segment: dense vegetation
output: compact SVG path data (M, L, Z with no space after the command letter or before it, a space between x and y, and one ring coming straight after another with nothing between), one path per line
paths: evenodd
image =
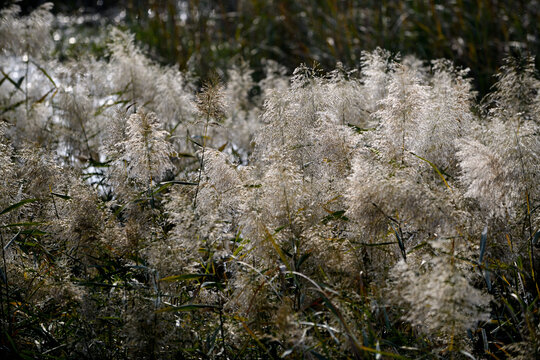
M216 2L201 0L180 1L126 0L126 21L138 39L148 45L159 59L187 67L193 63L192 69L203 77L209 69L226 69L232 59L239 56L247 61L259 76L261 59L272 59L292 70L301 63L312 64L316 62L326 70L331 70L339 60L347 67L357 67L363 51L371 51L378 47L404 54L411 54L425 59L448 58L460 66L470 68L475 88L484 96L493 84L493 76L507 53L526 50L536 54L540 49L540 3L536 0L418 0L396 1L372 0L229 0Z
M287 68L289 75L300 63L315 64L330 72L338 60L348 67L357 68L363 51L372 51L379 46L394 53L410 54L425 59L445 58L464 68L469 68L473 84L480 96L484 96L495 82L494 76L505 55L525 51L535 54L540 50L540 2L536 0L342 0L161 0L56 0L53 12L72 14L69 33L61 47L70 56L88 41L86 34L106 33L104 23L113 22L129 29L147 50L146 54L160 63L176 64L205 80L209 72L218 72L223 78L233 61L245 60L254 71L253 77L258 81L264 76L264 60L274 60ZM23 12L28 12L46 0L19 0ZM77 43L67 43L74 33L80 36ZM94 53L101 53L103 47L94 48ZM63 15L60 22L70 21Z
M248 63L238 61L228 68L225 82L212 75L201 89L194 74L154 63L138 48L131 33L109 26L103 56L79 53L71 59L58 50L51 27L55 19L48 4L23 17L15 5L0 12L0 236L2 251L0 274L0 353L3 358L41 359L296 358L320 359L349 358L538 358L540 354L539 288L540 206L540 85L533 55L507 56L490 93L479 103L467 71L446 60L424 61L378 49L359 53L359 71L338 64L331 72L302 64L289 77L283 65L267 59L259 80Z

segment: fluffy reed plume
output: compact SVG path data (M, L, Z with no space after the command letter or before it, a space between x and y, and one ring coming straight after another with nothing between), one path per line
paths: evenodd
M52 23L54 18L50 11L53 7L52 3L48 2L43 4L27 16L23 17L19 17L20 7L16 5L0 10L0 47L3 52L7 52L19 56L26 56L25 62L29 62L29 57L35 58L47 54L50 50L52 46L52 40L50 34Z
M480 205L488 214L503 217L515 216L518 209L522 212L525 207L530 208L531 204L537 202L540 195L534 182L540 175L539 165L540 153L540 145L538 111L538 96L536 92L539 83L535 76L533 59L529 57L524 59L508 59L495 86L495 91L489 96L485 106L487 114L487 123L458 144L462 183L467 187L466 196L476 199Z
M434 240L430 245L433 249L431 253L427 253L420 257L411 259L407 262L401 261L392 269L392 276L391 299L401 305L406 309L404 317L419 329L424 334L439 340L448 347L449 352L471 347L467 345L467 331L474 330L479 322L485 321L490 318L489 307L492 297L471 285L470 274L466 264L460 258L467 255L454 249L454 240Z
M167 139L168 133L162 129L161 125L155 113L139 110L137 113L130 115L127 121L126 132L126 138L123 143L124 153L118 161L126 164L128 177L133 178L144 184L150 185L158 182L163 176L166 171L174 169L168 155L173 151Z

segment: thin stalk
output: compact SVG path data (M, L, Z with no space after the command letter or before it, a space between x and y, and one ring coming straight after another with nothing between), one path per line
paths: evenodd
M148 137L146 133L144 139L145 143L146 155L146 161L148 173L149 175L147 187L148 194L150 195L150 205L152 209L155 209L155 202L154 195L152 189L153 178L152 173L151 150L152 150L149 145Z
M1 286L0 289L0 310L2 319L6 318L4 311L3 296L3 286ZM4 243L2 234L0 233L1 244L2 248L2 256L4 260L5 258L4 253L5 252L4 247ZM4 261L3 265L4 279L1 280L5 280L6 286L7 288L7 277L5 265L5 259ZM1 329L2 333L4 333L4 321L0 322L2 328ZM10 303L9 302L7 290L6 288L6 304Z
M0 231L0 239L2 247L2 252L3 268L5 284L6 294L6 319L8 319L8 331L11 335L12 333L12 324L10 312L9 291L9 283L7 269L7 263L5 254L4 241L3 235ZM3 304L2 306L2 316L3 314Z
M199 170L198 177L197 185L194 199L193 208L196 208L198 192L199 192L200 184L204 162L206 143L207 134L208 126L210 118L207 114L206 119L204 131L201 157Z
M50 195L52 200L55 213L57 219L60 219L56 204L54 197L54 195L52 193L52 188L50 185Z
M26 55L27 57L25 64L25 102L26 118L28 121L29 114L28 95L28 82L29 64L29 60L28 55Z
M90 149L89 142L82 117L80 115L79 107L76 101L75 102L76 110L75 114L81 128L83 136L90 160L94 160L92 157L92 153ZM74 93L72 97L75 97Z
M533 280L538 288L538 282L536 278L534 273L535 265L534 253L533 236L533 230L531 216L529 197L529 177L526 171L524 162L523 157L521 145L519 138L520 123L518 120L518 125L516 130L514 134L517 147L522 175L525 186L526 213L525 223L528 225L529 231L529 258Z
M130 71L131 81L131 86L132 100L134 104L134 111L136 114L137 110L137 107L135 97L135 86L133 70L131 67Z
M219 313L220 329L221 339L223 350L223 357L224 359L228 359L225 343L224 325L223 314L223 307L222 300L221 297L219 302L220 304L219 309Z

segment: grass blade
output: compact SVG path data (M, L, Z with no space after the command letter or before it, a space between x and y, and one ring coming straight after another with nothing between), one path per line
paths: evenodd
M175 275L163 278L158 281L164 282L167 282L180 281L198 279L204 277L210 276L213 274L183 274L179 275Z
M0 212L0 215L2 215L14 210L26 204L34 202L38 200L38 199L33 198L31 199L25 199L9 206Z

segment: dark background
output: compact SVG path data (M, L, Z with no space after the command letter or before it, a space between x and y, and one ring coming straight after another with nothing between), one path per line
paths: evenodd
M118 19L121 13L122 24L133 32L154 60L169 64L177 63L183 70L190 66L203 80L212 69L221 74L232 62L246 60L256 71L256 76L260 75L261 59L273 59L284 65L291 71L302 62L311 65L316 62L326 69L332 69L339 60L348 67L358 67L362 50L371 50L378 46L404 55L412 53L422 59L449 58L462 67L469 67L480 95L485 94L494 82L493 75L507 54L537 54L539 47L539 1L509 0L449 0L445 1L425 0L393 1L370 0L366 1L338 0L235 0L216 1L200 0L155 1L151 0L97 1L55 1L54 11L71 14L98 13L109 19ZM19 3L25 13L29 11L45 1L26 1ZM104 26L96 23L87 26Z

